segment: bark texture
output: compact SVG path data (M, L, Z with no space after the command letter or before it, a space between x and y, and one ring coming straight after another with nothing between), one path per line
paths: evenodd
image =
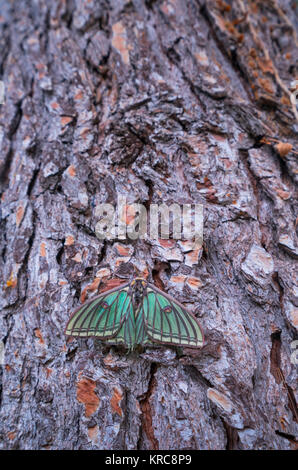
M297 338L298 312L297 256L295 184L297 180L297 111L291 99L290 84L295 79L297 54L297 13L294 1L208 0L0 0L0 78L5 82L6 98L0 110L1 178L1 293L0 338L5 349L1 375L0 447L8 449L293 449L297 435L297 366L291 362L291 342ZM65 340L64 329L70 314L86 296L127 278L136 270L149 275L148 279L192 309L200 320L206 335L206 346L198 353L162 348L128 356L115 348L103 348L91 340ZM117 194L126 194L130 202L151 203L204 203L204 244L202 250L190 251L186 244L172 241L100 241L95 235L95 208L99 202L117 203Z

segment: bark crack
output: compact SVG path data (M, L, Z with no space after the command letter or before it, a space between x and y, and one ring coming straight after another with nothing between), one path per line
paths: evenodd
M144 397L139 400L140 408L142 413L141 418L141 423L140 434L137 448L139 449L142 441L142 433L144 432L151 445L151 450L159 450L159 442L155 437L152 422L152 406L150 402L151 397L157 384L155 375L159 366L155 363L151 363L150 377L147 391L144 396Z
M223 424L224 428L226 432L227 443L226 444L226 450L238 450L239 448L239 436L237 431L238 430L228 424L221 416L220 418Z
M287 383L283 371L281 367L281 344L282 346L281 337L281 332L277 331L271 335L271 340L272 344L270 356L270 371L274 378L277 384L281 384L282 383L287 393L288 397L288 404L289 408L292 413L294 421L298 423L298 409L294 393L291 387Z
M0 184L4 186L7 182L9 173L11 166L13 157L13 153L14 137L16 134L20 124L22 117L22 105L23 99L16 104L16 109L15 114L12 120L11 126L9 130L7 135L10 141L10 146L5 158L3 165L1 169L0 178ZM4 188L1 193L3 193Z

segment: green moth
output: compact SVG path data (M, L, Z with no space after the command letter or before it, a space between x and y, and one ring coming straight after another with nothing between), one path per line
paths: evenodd
M195 316L177 301L142 278L135 278L134 280L111 290L105 292L88 301L77 309L70 318L66 327L65 334L70 336L89 337L95 337L108 344L115 345L122 345L131 350L135 349L138 345L143 346L148 346L158 343L165 345L183 346L193 348L203 347L203 331Z

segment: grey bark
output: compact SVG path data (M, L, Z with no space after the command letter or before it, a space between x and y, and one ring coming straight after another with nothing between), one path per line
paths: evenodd
M296 72L297 47L295 2L278 0L264 2L184 0L136 0L0 1L0 78L5 84L5 103L0 107L1 177L1 295L0 337L5 349L1 373L0 447L7 449L290 449L297 445L297 366L291 360L291 344L297 337L297 240L296 236L297 112L289 91ZM166 347L128 356L115 348L101 347L92 340L65 340L64 329L70 314L79 305L82 292L92 296L101 279L100 287L147 269L150 280L189 307L198 316L206 335L206 347L195 353L186 350L181 354ZM204 207L204 246L198 253L190 252L178 242L161 243L150 240L100 241L95 234L95 208L100 201L115 204L119 193L128 194L130 203L202 203Z

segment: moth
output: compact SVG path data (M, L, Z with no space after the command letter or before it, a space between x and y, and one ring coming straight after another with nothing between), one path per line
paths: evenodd
M121 345L130 350L134 350L139 346L151 346L157 343L164 345L180 346L192 348L202 348L204 340L202 328L194 315L190 312L180 303L142 278L136 278L130 282L105 292L88 301L74 311L67 324L65 334L70 336L87 337L95 337L104 342L111 345Z

